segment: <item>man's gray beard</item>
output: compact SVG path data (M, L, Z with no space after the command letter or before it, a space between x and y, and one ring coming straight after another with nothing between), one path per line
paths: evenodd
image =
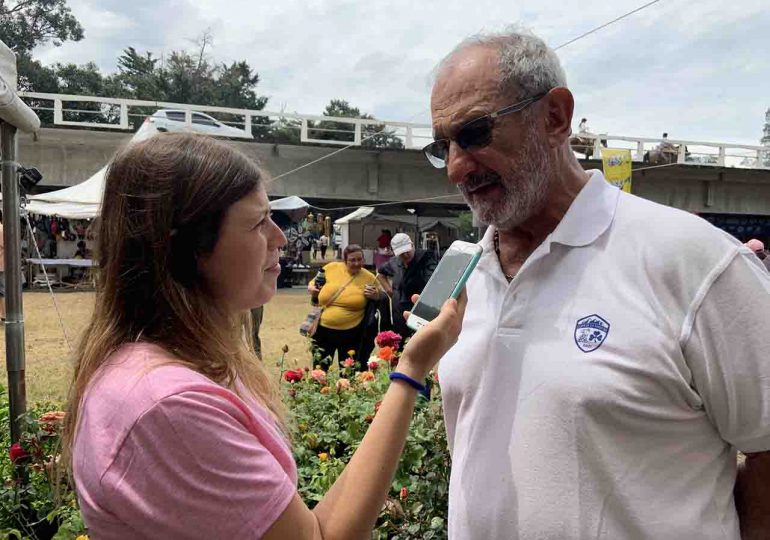
M516 227L541 210L545 204L553 170L551 157L545 144L540 141L534 129L529 129L516 159L518 166L500 178L500 184L506 192L501 198L482 201L469 196L461 189L463 196L472 209L477 219L483 223L501 230L509 230Z

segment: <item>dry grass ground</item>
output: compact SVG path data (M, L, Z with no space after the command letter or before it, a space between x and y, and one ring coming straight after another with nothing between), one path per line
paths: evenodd
M42 292L26 292L24 296L26 355L26 381L28 402L32 403L42 400L63 401L66 396L71 370L71 356L50 294ZM282 289L270 304L266 306L264 320L260 334L266 363L272 369L276 369L276 361L280 358L282 345L287 344L290 352L286 355L286 367L310 365L306 341L298 332L298 328L310 308L307 292L303 289ZM92 314L94 294L89 292L55 293L67 334L74 347ZM7 374L4 360L0 369L0 384L7 385ZM5 351L5 333L0 331L0 350Z

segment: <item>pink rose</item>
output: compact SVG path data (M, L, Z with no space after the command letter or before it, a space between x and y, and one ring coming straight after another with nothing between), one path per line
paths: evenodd
M324 386L326 385L326 372L321 369L315 369L310 372L310 377L316 382Z

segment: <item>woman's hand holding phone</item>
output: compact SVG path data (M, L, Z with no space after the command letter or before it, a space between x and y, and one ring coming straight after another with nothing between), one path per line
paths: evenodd
M408 342L399 361L397 370L417 380L423 380L430 371L443 356L456 342L462 327L462 322L467 302L467 295L464 288L457 299L450 299L445 302L438 316L417 332ZM419 295L413 295L412 300L416 304ZM404 317L408 318L410 312L405 312Z

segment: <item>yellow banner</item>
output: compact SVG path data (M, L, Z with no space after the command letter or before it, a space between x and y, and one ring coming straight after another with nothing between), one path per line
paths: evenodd
M616 186L627 193L631 193L632 160L631 155L631 151L627 149L618 149L602 148L602 156L604 175L607 181Z

